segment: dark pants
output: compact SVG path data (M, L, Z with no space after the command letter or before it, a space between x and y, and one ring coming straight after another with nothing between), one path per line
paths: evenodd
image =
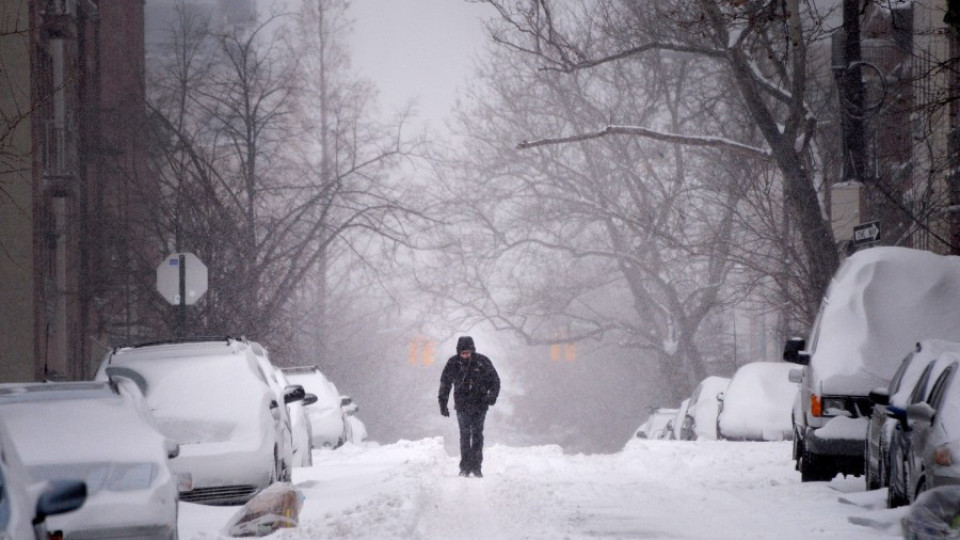
M486 410L458 410L457 415L460 433L460 443L461 453L460 470L468 472L480 472L483 458L482 452L483 446L483 432Z

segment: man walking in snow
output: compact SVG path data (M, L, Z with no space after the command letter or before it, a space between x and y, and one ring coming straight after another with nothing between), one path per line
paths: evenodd
M482 463L483 431L485 417L488 407L494 405L499 394L500 382L498 374L489 358L477 352L471 336L461 336L457 344L457 354L449 359L442 373L439 394L440 413L444 416L449 416L448 399L452 386L454 391L454 404L459 425L461 454L460 469L460 476L467 476L472 473L477 477L482 477L481 467Z

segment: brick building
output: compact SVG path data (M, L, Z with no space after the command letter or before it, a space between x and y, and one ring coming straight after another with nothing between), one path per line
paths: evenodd
M143 2L126 0L13 0L0 2L0 111L7 125L0 147L0 251L0 381L38 380L48 378L79 379L88 377L106 346L108 334L118 332L117 325L137 323L136 302L131 301L129 280L140 273L150 248L138 240L138 225L149 196L145 151Z

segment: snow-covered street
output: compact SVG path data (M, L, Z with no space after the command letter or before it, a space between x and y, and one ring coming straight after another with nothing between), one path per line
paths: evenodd
M855 540L900 537L899 519L907 509L886 510L883 505L884 491L864 492L862 478L838 478L830 482L801 483L790 457L790 443L634 441L621 453L606 455L564 455L558 446L516 448L494 445L485 450L484 479L458 477L458 457L448 455L440 438L366 447L348 446L335 451L315 451L314 467L294 469L294 484L305 496L299 528L282 530L271 536L278 539L334 538L395 539L549 539L624 538L808 540L812 538ZM238 507L210 507L180 503L180 540L216 539Z

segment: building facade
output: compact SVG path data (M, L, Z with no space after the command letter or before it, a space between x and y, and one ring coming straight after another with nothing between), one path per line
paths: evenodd
M9 195L0 200L0 246L5 254L0 266L0 381L88 378L105 347L111 324L135 318L135 310L124 311L123 269L137 260L136 226L148 180L144 148L145 112L143 71L143 3L124 0L14 0L0 5L4 31L0 45L0 83L13 90L0 92L0 109L10 128L4 135L4 166L0 171L0 190Z

